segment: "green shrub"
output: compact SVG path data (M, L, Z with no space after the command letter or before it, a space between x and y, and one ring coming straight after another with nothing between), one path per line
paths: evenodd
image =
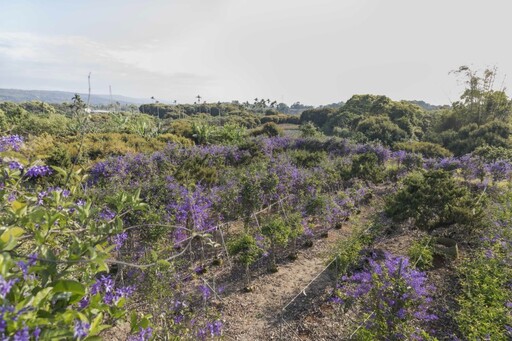
M509 148L499 147L486 145L476 148L473 154L478 156L488 162L494 162L498 160L505 160L512 161L512 150Z
M411 246L408 251L408 255L410 259L412 264L416 264L419 269L425 270L431 268L433 265L433 253L432 238L427 237L420 240L414 242Z
M42 179L45 175L53 179L63 178L67 175L63 169L54 168L52 176L48 167L36 181L21 175L18 169L11 169L2 163L0 180L3 184L0 193L0 281L2 285L1 303L3 310L1 316L2 339L17 340L26 334L26 338L36 339L37 330L41 340L66 340L77 339L75 329L77 325L82 326L84 333L80 339L98 339L101 332L118 321L129 320L125 304L129 290L122 293L119 284L108 276L110 263L116 258L115 246L108 240L123 232L123 215L130 211L139 211L145 208L145 204L141 203L138 193L132 195L120 192L113 203L115 209L113 218L97 219L105 208L89 199L83 200L84 194L81 190L85 185L85 178L77 172L70 175L69 190L58 187L49 188L48 183L51 179ZM133 315L131 325L132 331L138 331L139 327L148 328L148 320L144 318L138 323L139 316ZM107 300L107 284L111 294L119 293ZM25 164L26 169L35 165Z
M505 326L512 326L512 317L506 304L512 301L511 291L507 288L512 277L511 267L505 261L505 250L496 244L494 250L481 251L471 258L466 259L458 269L462 289L457 298L460 308L454 314L460 331L466 340L510 340L511 334Z
M323 151L314 152L310 152L305 150L295 150L288 152L288 153L295 164L300 167L311 168L320 166L327 158L327 153Z
M267 221L263 225L261 229L262 234L267 237L270 241L271 249L271 255L270 270L273 271L276 267L276 254L278 246L285 246L288 242L292 232L290 226L282 217L278 216L273 216Z
M246 273L246 287L249 288L250 284L250 265L252 264L262 255L263 251L256 243L254 237L248 234L243 234L239 236L232 239L228 244L228 250L230 255L236 258L237 262L244 266Z
M253 136L265 135L269 137L281 136L283 133L282 129L276 124L272 122L267 122L269 123L266 123L260 128L253 130L251 134Z
M404 180L403 185L396 193L387 198L385 210L388 215L396 221L403 221L412 218L416 227L430 231L442 226L446 226L457 223L469 227L475 227L482 221L485 204L485 200L477 201L467 188L453 178L451 173L441 170L430 170L432 171L416 172L411 174Z
M381 182L384 177L384 172L385 168L384 165L380 165L378 158L376 154L372 152L368 152L363 154L355 155L352 160L351 175L358 178L376 183Z
M299 128L301 132L301 136L305 138L320 136L322 134L318 128L318 127L313 124L313 123L308 121L301 124Z
M71 158L67 149L62 146L58 145L56 145L50 152L48 156L45 160L47 164L52 166L56 166L67 169L71 164Z
M407 137L407 133L394 123L386 116L371 116L359 122L356 128L357 131L362 133L371 141L379 141L383 144L387 145L391 145L396 142L405 140Z
M394 150L402 150L414 153L421 153L424 157L431 158L448 157L454 155L450 151L438 144L427 142L412 141L408 142L401 142L394 145Z

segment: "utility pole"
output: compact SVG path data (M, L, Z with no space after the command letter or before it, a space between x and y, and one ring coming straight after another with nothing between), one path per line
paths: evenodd
M91 76L91 72L89 72L88 77L88 92L87 105L88 109L90 106L90 102L91 88L91 84L90 80Z
M109 85L109 89L110 101L110 108L112 109L113 104L112 103L112 96L111 85Z
M200 104L200 101L202 97L199 95L197 95L196 98L198 99L197 103Z

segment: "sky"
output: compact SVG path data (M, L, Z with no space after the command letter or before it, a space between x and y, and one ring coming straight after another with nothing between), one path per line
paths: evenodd
M511 4L502 0L256 0L0 0L0 88L55 90L87 93L87 74L91 73L92 94L108 94L110 84L113 93L134 97L191 103L198 94L207 102L239 100L252 102L257 97L290 104L295 102L316 105L345 101L355 94L369 93L389 96L395 100L424 100L433 104L449 104L460 96L463 80L448 72L466 64L477 70L497 66L499 71L499 86L512 87L512 52L509 36L512 31Z

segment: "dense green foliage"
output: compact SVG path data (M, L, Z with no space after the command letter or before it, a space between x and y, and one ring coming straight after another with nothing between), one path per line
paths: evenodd
M429 231L448 225L457 224L478 226L482 218L484 201L474 197L466 187L459 184L450 173L443 170L435 170L423 172L416 172L404 179L402 188L388 198L386 209L387 214L397 221L404 221L412 218L416 227Z

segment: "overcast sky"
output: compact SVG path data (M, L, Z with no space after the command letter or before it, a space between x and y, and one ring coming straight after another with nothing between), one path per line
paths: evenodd
M456 77L447 73L461 65L471 65L477 69L497 65L509 89L512 84L512 49L510 41L512 4L505 0L470 1L454 0L196 0L0 0L0 88L36 89L87 92L87 74L92 73L92 93L106 94L111 84L113 93L142 98L155 97L160 100L190 102L199 94L207 101L252 100L256 97L292 103L296 101L314 105L343 101L358 93L384 94L394 99L421 99L434 104L447 104L457 99L460 91Z

